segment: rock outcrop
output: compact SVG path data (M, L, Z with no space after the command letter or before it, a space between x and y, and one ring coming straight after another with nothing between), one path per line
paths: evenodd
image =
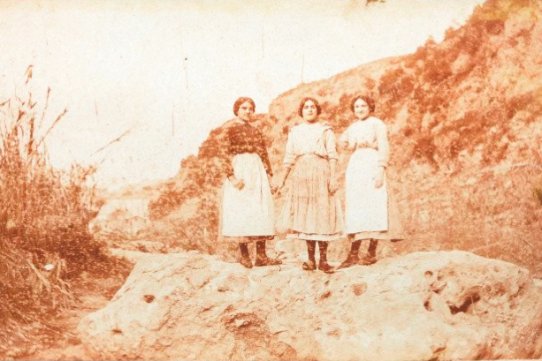
M534 358L542 356L542 290L535 285L527 270L506 262L484 258L467 252L421 252L385 259L372 266L357 266L328 275L323 273L302 271L298 260L278 266L247 270L238 264L221 262L213 256L200 255L194 252L164 255L143 254L126 282L107 306L82 320L78 328L86 350L93 358L103 360L355 360L460 360L514 358Z

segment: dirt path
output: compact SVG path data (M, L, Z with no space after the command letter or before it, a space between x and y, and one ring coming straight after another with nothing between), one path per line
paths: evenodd
M118 275L105 278L101 278L91 275L84 275L78 279L73 288L76 299L73 307L63 312L58 319L53 320L49 328L38 330L30 337L28 341L18 345L10 350L7 358L18 360L57 360L61 361L76 360L90 360L90 357L86 354L80 339L77 334L77 327L80 320L88 314L105 306L124 282L125 275Z

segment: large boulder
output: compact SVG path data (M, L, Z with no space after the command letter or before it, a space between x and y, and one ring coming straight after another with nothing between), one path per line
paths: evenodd
M127 281L106 307L84 318L78 326L86 351L95 359L108 360L148 359L161 360L416 360L534 358L542 357L542 290L535 285L528 271L513 264L458 251L448 252L421 252L382 260L373 266L357 266L328 275L318 271L310 272L302 271L299 262L288 262L284 265L247 270L238 264L223 262L214 257L193 253L158 255L146 254L140 257Z

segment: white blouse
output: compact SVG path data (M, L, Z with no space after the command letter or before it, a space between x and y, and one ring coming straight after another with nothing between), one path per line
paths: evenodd
M388 165L389 157L389 146L387 134L387 128L384 122L378 118L371 116L364 120L358 120L351 124L341 136L339 140L340 143L345 145L347 149L353 150L361 148L372 148L378 151L379 157L379 165L385 167Z
M337 155L335 136L330 126L324 123L309 123L305 122L295 126L290 130L287 141L284 162L285 165L293 165L297 157L306 154L315 154L330 159L338 159L338 153Z

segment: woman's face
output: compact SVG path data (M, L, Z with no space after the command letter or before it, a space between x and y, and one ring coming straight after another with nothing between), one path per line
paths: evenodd
M317 119L318 115L317 113L318 113L316 105L312 100L307 100L304 104L302 109L302 113L303 119L309 122L313 122Z
M370 109L367 103L362 99L357 99L354 104L354 112L355 116L359 119L366 119L370 114Z
M252 120L252 116L254 113L254 109L251 103L252 102L247 101L243 103L242 103L239 108L237 112L237 114L238 118L244 121L249 122Z

